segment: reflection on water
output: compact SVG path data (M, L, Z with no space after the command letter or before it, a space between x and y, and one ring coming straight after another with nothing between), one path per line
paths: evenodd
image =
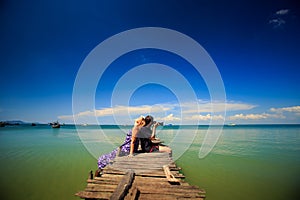
M52 129L52 132L53 136L58 136L58 135L60 131L60 129L58 128L54 128L56 129Z

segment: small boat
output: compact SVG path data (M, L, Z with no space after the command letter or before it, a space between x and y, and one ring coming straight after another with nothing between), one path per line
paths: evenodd
M229 123L229 124L226 125L228 126L235 126L237 125L233 123Z
M0 127L4 127L8 124L6 122L0 122Z
M54 122L52 123L51 124L52 128L60 128L61 124L60 126L59 122Z

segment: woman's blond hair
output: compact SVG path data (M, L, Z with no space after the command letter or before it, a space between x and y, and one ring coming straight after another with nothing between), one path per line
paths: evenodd
M140 116L142 117L140 117L136 119L135 120L135 126L139 127L143 127L146 123L144 117Z

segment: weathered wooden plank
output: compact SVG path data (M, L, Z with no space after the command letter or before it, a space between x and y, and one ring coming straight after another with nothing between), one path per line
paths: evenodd
M185 199L194 200L204 200L205 199L205 195L204 197L194 197L196 198L190 197L189 198L183 197L177 197L177 200L187 200Z
M197 186L191 185L174 185L168 184L168 186L163 188L167 189L166 190L170 189L175 190L183 189L184 190L196 190L202 193L205 193L205 190L201 189ZM147 188L150 188L145 185L145 184L138 186L142 188L144 187ZM151 184L155 184L158 182L154 182L152 183L148 183Z
M167 153L143 153L141 154L137 154L132 157L122 156L124 157L116 157L111 163L103 169L101 177L94 177L94 179L87 180L88 183L84 191L76 193L77 196L88 199L123 199L127 200L138 199L196 199L205 199L205 191L193 186L191 186L183 180L186 177L180 173L181 168L176 166L170 155ZM130 178L126 172L129 169L134 170L134 175ZM175 180L180 184L176 185L170 184Z
M192 198L192 197L190 198L180 197L173 195L156 194L140 194L139 197L140 199L145 200L161 199L166 200L175 200L173 199L180 200L188 199L191 200L203 200L206 198L204 197L205 198L200 197Z
M118 184L114 185L108 184L88 184L85 189L85 191L108 191L112 192L117 188Z
M112 193L108 192L91 192L81 191L77 193L74 195L81 197L79 198L92 199L109 199Z
M113 168L115 168L115 165L118 164L135 164L135 166L142 166L144 167L150 165L157 166L161 166L170 164L170 161L166 160L160 160L154 161L156 160L150 161L144 161L136 160L132 161L124 160L120 160L122 161L115 162L110 165Z
M110 179L104 179L96 180L94 179L90 180L92 179L87 180L87 183L93 183L98 184L105 183L109 184L108 183L114 184L117 183L118 184L120 180L121 179L116 178L118 179L113 179L113 177Z
M95 187L99 186L110 187L116 187L119 183L117 185L109 184L111 183L108 184L104 182L102 183L89 183L88 182L87 187Z
M135 156L140 157L152 157L163 156L170 157L169 153L165 152L154 152L150 153L138 153L134 154Z
M157 160L161 159L172 160L172 158L165 154L155 154L149 153L151 154L144 153L146 154L139 154L132 156L126 156L116 157L113 161L113 162L121 160L146 160L150 158L156 159Z
M89 182L87 183L91 183L99 185L119 185L117 184L121 181L110 181L107 180L103 181L99 181Z
M104 178L113 179L122 179L125 173L124 174L110 173L105 173L101 175L101 177L97 177L98 178L96 179L96 176L94 179L95 179L97 180L100 178L100 179Z
M157 160L162 160L162 159L171 161L173 159L171 158L167 155L155 154L140 154L142 155L126 156L121 157L117 157L111 162L114 162L122 160L141 160L146 161L150 158Z
M140 199L147 200L159 199L168 200L173 200L177 198L175 195L158 194L146 194L140 193L139 196Z
M132 186L129 191L127 195L125 196L124 200L134 200L138 199L138 197L140 193L140 191L138 190L136 182L135 181L132 185Z
M161 169L161 167L154 167L150 168L150 167L147 169L143 168L139 168L126 165L123 165L124 168L121 168L125 171L129 169L134 170L138 175L142 173L151 173L153 171L157 171ZM119 166L120 168L122 167L120 166Z
M118 185L114 192L111 196L110 199L113 200L117 200L124 199L125 196L128 192L133 182L135 174L133 170L129 170L124 176L123 178Z
M143 158L139 157L118 157L118 159L116 159L113 161L112 162L112 163L116 162L125 161L131 161L129 162L135 161L150 162L153 160L154 161L161 161L168 162L166 161L171 162L173 162L171 158L163 157L158 157L160 158L154 157L147 157ZM149 160L150 159L152 160Z
M168 185L170 185L169 182L167 182L165 177L149 177L135 176L135 181L140 182L147 184L148 182L149 184L156 183L164 183Z
M119 161L121 162L116 162L109 166L114 169L118 169L121 170L115 165L130 165L138 167L145 167L143 168L150 166L161 167L165 165L167 165L170 163L165 161L150 162L134 161L128 162L130 161Z
M163 166L163 167L165 175L167 179L170 183L179 183L179 179L178 181L171 172L168 166L166 165Z
M116 184L116 186L112 188L106 187L102 185L102 186L90 188L88 187L86 187L84 191L87 192L108 192L112 194L115 190L117 186Z
M103 180L108 179L108 180L111 179L119 179L119 180L123 178L123 175L113 174L107 174L105 173L103 174L99 177L93 177L95 178L91 180ZM92 179L88 179L90 180Z
M171 162L163 160L153 161L150 162L150 161L145 162L141 161L133 161L135 162L131 161L123 160L121 161L115 162L111 165L113 169L114 167L115 169L115 165L118 164L135 164L135 166L142 166L144 167L149 165L158 166L168 165Z
M113 165L113 169L117 169L121 171L124 171L125 167L127 167L139 169L143 169L149 171L149 169L162 169L165 164L166 166L166 163L156 164L150 163L147 165L140 165L132 163L117 163Z
M116 157L113 161L113 162L121 160L142 160L144 161L149 159L150 158L154 159L159 160L159 159L172 160L170 156L168 154L162 153L139 153L141 154L136 154L133 156L126 156Z
M139 170L141 171L136 170L136 175L146 176L150 176L165 177L165 175L163 171L162 172L162 167L161 169L151 170ZM104 176L115 174L113 175L124 175L125 173L125 171L118 171L114 169L110 168L106 168L108 169L103 169L103 173L105 173L101 176L105 177ZM176 179L177 178L185 178L185 176L181 174L177 174L172 171L172 172Z
M177 187L179 188L166 187L168 186L161 188L157 189L158 187L155 188L151 187L146 187L141 185L140 184L138 188L141 192L142 193L152 193L156 194L160 193L167 194L175 194L179 196L198 196L201 194L205 194L205 192L206 191L193 188L185 188Z
M166 195L178 197L191 198L203 198L203 195L198 194L193 192L180 192L182 193L175 191L173 193L171 192L162 192L156 191L158 192L152 191L144 191L139 189L141 195L142 194L148 194L155 195L153 194L160 195ZM175 197L174 199L176 199Z
M144 181L137 181L138 186L139 184L139 189L148 188L146 187L151 188L158 188L165 187L165 188L169 186L170 184L169 182L165 181L157 182L157 181L154 183L150 183L143 180Z
M108 169L103 169L103 173L104 172L102 176L104 176L108 174L123 175L125 175L125 171L118 171L111 168L106 168Z
M145 173L137 174L144 177L165 177L165 175L163 171L159 172L161 173L154 173L156 174L152 173ZM185 178L185 176L181 174L172 174L176 177L174 178Z

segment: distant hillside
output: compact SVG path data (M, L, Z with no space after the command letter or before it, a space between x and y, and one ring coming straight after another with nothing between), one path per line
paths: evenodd
M1 121L0 123L0 127L3 127L7 125L18 125L29 124L20 120L10 120L8 121Z
M10 124L27 124L27 123L20 120L12 120L8 121L4 121Z

